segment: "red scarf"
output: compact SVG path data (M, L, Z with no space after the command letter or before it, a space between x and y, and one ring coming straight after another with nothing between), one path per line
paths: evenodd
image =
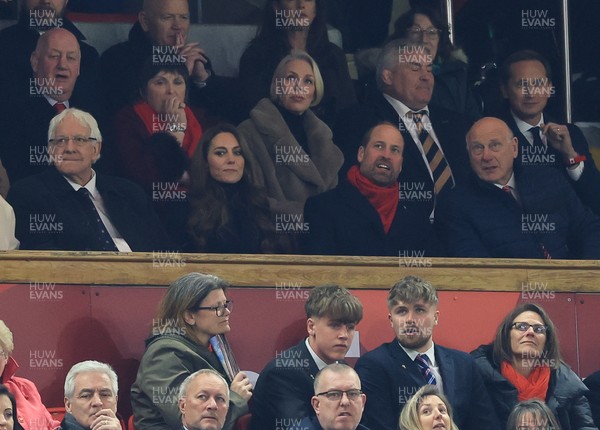
M183 149L190 158L192 157L203 133L201 126L190 108L187 105L184 109L187 121L187 125L182 145ZM159 114L146 102L139 102L134 105L134 109L137 114L144 123L150 135L156 133L155 126L155 115ZM160 130L164 129L160 126Z
M389 232L396 212L399 201L399 190L397 185L393 184L388 187L381 187L374 184L360 172L359 167L356 165L351 167L347 174L348 181L359 190L360 193L367 198L370 203L377 211L381 220L386 234Z
M518 391L518 402L531 399L538 399L542 401L545 401L550 378L550 368L546 366L539 366L534 369L527 378L517 372L512 365L505 361L503 361L501 365L501 373Z

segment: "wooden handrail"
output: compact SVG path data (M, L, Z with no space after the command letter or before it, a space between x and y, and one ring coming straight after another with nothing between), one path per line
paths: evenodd
M554 292L600 292L600 261L575 261L553 260L417 258L277 255L239 255L160 253L136 253L126 254L98 252L26 251L0 252L0 283L52 282L62 284L150 286L166 286L179 276L194 271L209 273L222 277L237 287L276 287L279 283L296 282L304 286L327 284L338 284L348 288L371 289L388 289L398 280L407 275L420 276L430 281L440 290L475 291L522 291L524 285L537 283Z

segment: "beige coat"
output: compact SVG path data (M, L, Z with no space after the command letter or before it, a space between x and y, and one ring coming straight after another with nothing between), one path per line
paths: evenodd
M293 214L302 214L304 205L307 198L334 188L338 181L338 172L343 163L343 154L333 142L331 129L310 110L305 113L304 126L310 151L309 157L293 136L277 108L270 100L264 98L250 111L250 118L239 125L238 129L249 147L256 166L254 174L256 182L265 187L274 211Z

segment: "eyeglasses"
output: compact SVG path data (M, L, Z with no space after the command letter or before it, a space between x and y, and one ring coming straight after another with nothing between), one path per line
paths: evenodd
M97 141L97 139L92 137L78 136L60 136L49 140L49 143L57 147L65 147L71 139L74 142L76 146L81 147L87 143L91 141Z
M345 393L347 397L350 401L354 401L361 397L362 391L359 389L352 389L347 391L339 390L332 390L315 394L318 396L324 395L328 400L333 401L340 401Z
M419 36L422 34L429 37L434 38L438 38L441 32L442 31L438 29L433 27L427 29L423 29L418 26L415 26L408 29L408 33L414 36Z
M232 311L233 303L231 300L227 300L224 304L216 306L206 307L197 307L194 309L199 310L214 310L216 314L216 316L220 317L225 315L225 311L226 309L230 312Z
M548 328L547 326L539 324L534 324L532 325L525 322L516 322L511 325L512 328L514 328L519 331L524 332L528 331L531 326L533 329L534 333L539 334L544 334L547 332Z

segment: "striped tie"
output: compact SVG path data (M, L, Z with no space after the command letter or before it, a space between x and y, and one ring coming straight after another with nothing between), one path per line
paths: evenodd
M422 117L427 111L423 110L418 112L408 112L408 116L412 118L415 124L419 139L433 176L434 184L434 191L437 196L448 183L452 189L455 185L451 169L441 150L427 131L422 122Z
M420 370L428 384L432 385L436 385L437 383L436 379L430 367L430 362L428 356L424 354L419 354L415 359L415 363L418 365Z

